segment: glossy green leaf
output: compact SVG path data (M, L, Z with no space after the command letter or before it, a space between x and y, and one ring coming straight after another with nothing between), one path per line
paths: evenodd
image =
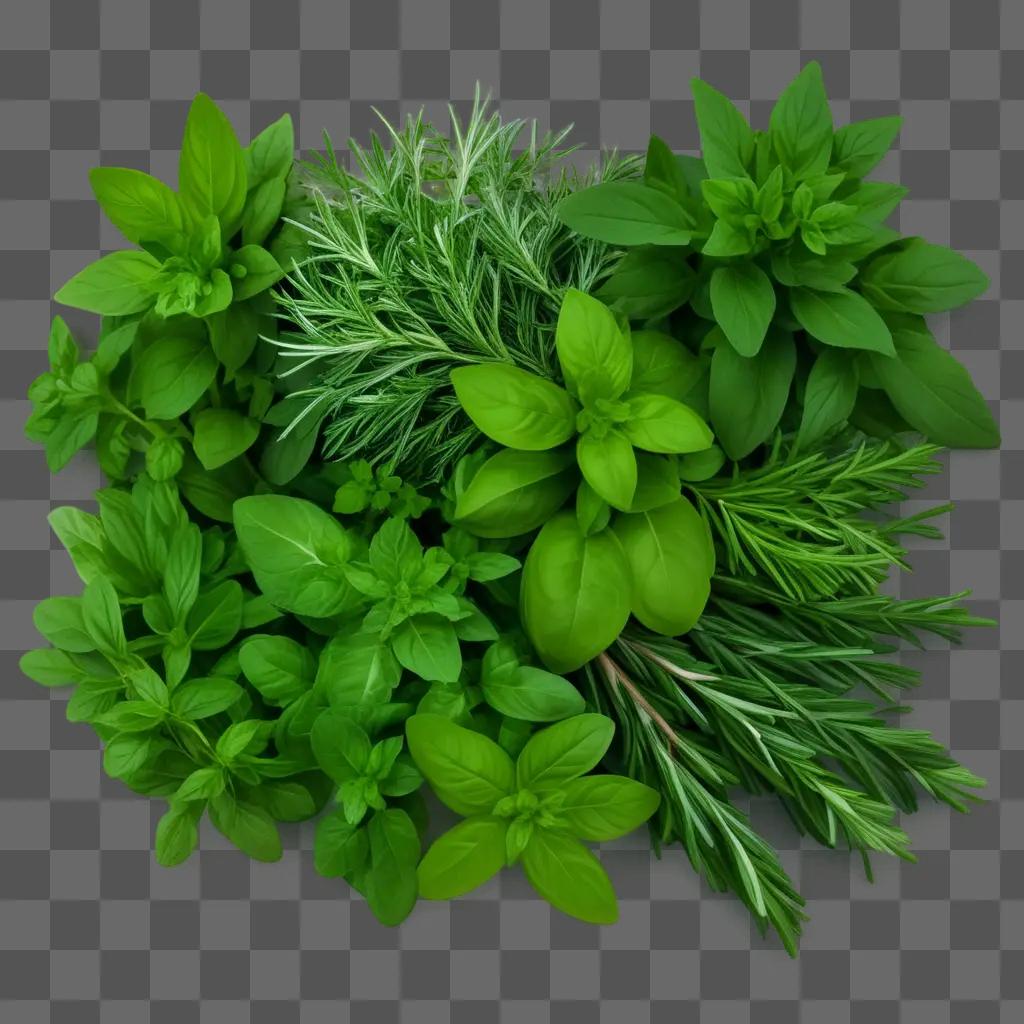
M565 799L559 807L559 815L564 818L571 833L581 839L600 842L613 840L632 832L650 818L659 805L660 796L657 791L632 779L613 775L595 775L570 781L563 788Z
M859 281L865 296L880 309L922 314L946 311L960 306L982 295L989 286L988 278L977 265L959 253L943 246L928 243L921 239L915 239L896 252L882 254L867 265L862 272Z
M720 267L713 271L710 282L710 298L715 318L728 340L740 355L751 357L759 351L775 312L776 300L774 289L768 276L755 263L738 263L730 266Z
M458 824L435 840L424 856L417 869L419 893L423 898L435 900L456 898L479 887L500 871L505 864L507 821L496 817L485 816L471 818Z
M516 766L517 787L539 794L559 789L569 781L585 774L597 766L609 748L615 731L615 724L612 719L600 714L587 713L578 715L546 727L533 735L520 753Z
M754 153L754 135L745 117L726 96L702 80L694 78L691 82L698 128L700 133L702 154L709 178L744 177L748 175Z
M90 312L114 316L128 315L140 312L150 307L154 301L156 282L160 264L148 253L136 251L116 251L90 264L64 284L54 296L54 301Z
M853 410L857 395L859 383L856 363L851 359L850 354L834 348L826 348L818 355L812 367L805 386L802 416L798 436L798 443L801 448L807 449L848 419Z
M614 315L604 303L576 289L568 289L563 299L556 328L555 342L560 365L570 392L576 393L580 384L586 379L588 397L617 398L627 389L632 372L632 349L629 338L621 329Z
M770 133L772 145L782 163L796 179L804 179L823 174L828 168L832 149L833 125L820 65L815 61L808 63L779 96L770 116Z
M616 181L602 183L571 193L560 202L557 208L559 219L579 234L615 245L687 245L690 241L694 224L690 216L679 202L661 190L630 181Z
M601 436L596 433L583 433L578 439L576 449L577 462L585 480L598 496L616 508L628 508L632 500L637 480L636 458L630 441L621 431L613 429Z
M521 858L525 874L533 888L556 909L591 924L613 924L618 918L618 907L610 880L597 858L579 841L558 833L536 828Z
M814 338L827 345L872 351L891 356L894 352L891 334L883 319L863 296L847 289L823 292L805 288L797 288L790 291L790 303L794 315L804 329Z
M703 450L713 442L713 435L706 423L689 407L675 400L662 395L650 394L636 394L629 401L630 418L623 427L624 434L633 445L650 452L675 454Z

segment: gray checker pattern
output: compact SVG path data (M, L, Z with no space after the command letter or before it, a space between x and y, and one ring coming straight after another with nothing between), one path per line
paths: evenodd
M626 1024L700 1021L704 1024L1011 1024L1024 1018L1024 482L1024 4L1012 0L388 0L1 0L0 9L0 530L0 1019L6 1024L394 1024ZM89 501L99 473L85 457L54 478L21 432L27 383L42 369L52 293L70 274L119 242L91 200L86 173L96 163L137 166L174 181L176 152L189 99L201 88L222 102L244 138L286 109L298 118L302 147L316 147L323 127L338 141L368 136L376 106L391 118L424 105L442 123L447 99L466 102L477 79L489 86L506 114L536 117L544 127L572 122L585 156L602 146L640 149L653 129L681 150L698 145L687 81L698 73L735 98L762 125L776 91L811 57L822 61L837 121L902 111L906 128L884 171L911 187L900 226L967 251L994 281L987 298L937 325L1001 415L1004 452L958 454L922 497L958 500L948 543L921 545L902 593L920 595L972 587L976 611L1001 617L1001 629L975 633L963 649L906 654L927 671L910 721L932 730L990 782L991 801L965 819L930 807L909 822L921 862L912 867L879 861L874 886L847 856L801 843L768 803L753 806L754 820L781 848L813 915L798 962L755 933L737 902L704 891L677 850L655 861L639 838L602 851L622 899L622 922L599 931L549 911L514 874L452 905L425 905L398 931L379 927L359 899L312 872L309 830L290 832L282 864L254 865L207 833L200 854L173 872L158 868L149 853L158 807L103 779L94 734L64 721L63 699L19 677L16 658L34 639L30 610L37 599L79 587L43 516L54 504ZM71 323L90 338L96 324L72 314Z

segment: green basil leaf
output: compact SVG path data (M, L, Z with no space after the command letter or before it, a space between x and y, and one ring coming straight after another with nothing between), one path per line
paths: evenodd
M217 359L204 341L190 336L160 338L143 351L133 370L130 390L138 396L148 418L160 420L175 419L189 410L212 384L217 372Z
M231 124L212 99L200 92L192 103L186 123L179 159L179 189L181 200L196 221L209 214L216 215L222 226L225 240L231 237L237 227L244 206L247 190L247 175L243 152Z
M794 177L801 180L825 173L828 168L832 149L833 124L820 66L816 60L808 63L780 95L770 115L770 136L772 145L780 160Z
M334 782L339 784L363 776L366 772L371 750L371 742L364 730L342 711L328 710L319 715L314 722L311 733L312 747L320 767Z
M366 828L351 825L345 819L343 813L339 811L328 815L318 821L315 834L314 861L316 872L325 877L351 877L363 869L369 857L369 842Z
M56 648L73 653L82 653L96 651L96 645L86 627L83 614L82 599L77 597L58 596L45 599L39 602L33 610L33 622L38 632Z
M634 495L637 479L637 464L631 443L621 431L613 429L601 436L591 432L582 433L577 440L576 455L579 466L585 480L598 496L616 508L628 508Z
M861 182L855 191L843 199L844 204L854 207L859 221L849 226L855 229L863 227L862 220L879 223L887 218L895 209L907 194L909 190L903 186L881 182ZM833 233L827 236L830 244L838 240Z
M644 183L649 186L663 189L666 193L684 203L690 198L689 181L678 158L665 141L658 136L652 134L649 140L644 163Z
M607 502L584 480L580 482L576 495L575 508L577 523L582 533L587 536L601 531L607 526L610 518L611 510Z
M622 548L609 530L585 537L578 527L574 512L562 511L544 526L531 548L524 565L521 593L521 616L525 630L538 654L548 668L557 673L575 670L607 648L618 636L629 617L630 574Z
M863 177L878 164L888 151L900 130L902 117L890 116L850 123L837 130L834 137L831 159L832 167L853 178Z
M340 634L330 640L321 652L315 682L317 690L324 695L330 705L338 707L386 702L399 682L402 670L389 645L374 634L364 633Z
M435 900L451 899L476 889L498 873L505 865L506 838L508 822L500 818L487 816L471 818L458 824L435 840L424 856L417 869L419 893L423 898Z
M313 685L317 664L312 654L303 646L290 638L281 636L257 636L246 638L239 650L239 660L241 668L247 679L260 693L266 702L275 706L285 706L305 694Z
M90 264L62 286L54 296L54 301L90 312L114 316L129 315L143 311L153 305L157 277L161 265L148 253L136 251L118 251L109 254Z
M74 506L62 506L51 511L47 517L48 523L70 556L81 579L87 583L98 575L108 575L109 571L103 552L105 541L105 532L98 518Z
M303 398L288 398L272 407L264 421L280 427L279 416L287 428L300 413L307 412L283 438L280 432L264 447L260 463L260 470L268 482L279 487L291 482L307 464L316 446L320 426L327 414L327 409L315 410L305 404Z
M567 289L562 302L556 328L556 349L565 380L570 392L576 393L577 385L586 378L590 397L617 398L628 388L632 370L632 350L629 339L622 331L614 315L602 302L575 289Z
M211 717L232 707L242 696L244 692L241 686L229 679L215 676L189 680L174 690L171 699L171 706L174 713L181 718L192 721Z
M874 357L871 364L889 399L902 418L934 443L957 448L994 448L1000 445L999 429L983 396L978 392L965 368L933 338L924 321L917 318L894 318L893 335L897 357L891 360Z
M513 366L500 362L461 367L451 372L451 379L460 404L477 427L487 436L505 446L532 451L551 449L565 442L575 433L577 405L568 392L549 381Z
M653 631L669 636L677 636L691 629L702 613L710 592L710 579L714 566L714 553L707 527L702 518L685 498L680 497L674 502L644 513L630 514L618 517L613 528L623 548L633 579L631 610L638 620Z
M103 757L103 769L110 777L123 780L129 778L145 766L150 758L153 740L149 733L124 733L113 738L105 747Z
M208 808L210 820L214 827L239 849L255 860L263 862L270 862L281 860L282 852L280 836L276 825L267 812L260 807L234 799L226 792L211 801Z
M719 446L715 445L701 452L686 454L678 460L678 475L681 480L688 482L701 482L712 478L720 471L725 461L725 454ZM643 509L635 508L630 511L643 511Z
M862 270L859 281L865 295L877 308L921 314L946 311L963 305L981 295L988 288L989 280L977 265L959 253L943 246L928 243L921 239L914 239L900 250L878 256Z
M701 250L703 254L716 258L728 258L749 254L754 246L754 233L751 229L734 227L723 220L719 220L715 224L713 229ZM699 289L694 298L694 302L700 294Z
M233 280L233 293L235 302L241 302L251 298L275 284L284 276L284 272L272 254L258 245L250 244L243 246L229 257L229 273Z
M203 809L200 804L191 807L173 806L160 818L156 828L155 843L155 853L158 863L164 867L172 867L183 863L191 854L198 845L198 832L197 823Z
M199 769L193 772L183 781L174 794L174 802L204 801L215 798L225 791L225 780L223 770L218 766Z
M81 604L83 623L97 650L115 657L127 654L127 645L118 598L113 585L104 577L99 577L85 586Z
M165 436L155 438L150 444L145 454L146 471L153 480L162 482L169 480L176 476L183 464L184 450L181 441L174 437Z
M773 250L771 256L771 267L773 275L780 283L789 287L802 286L820 291L844 291L844 286L857 274L857 268L850 262L822 258L808 251L803 245L794 244Z
M652 246L628 250L617 263L613 272L593 295L617 312L629 318L643 320L665 316L682 306L691 297L696 281L696 275L679 250L670 247Z
M49 648L41 648L26 652L19 660L19 669L25 676L42 685L49 687L59 687L73 685L82 681L86 678L76 661L67 653L61 650Z
M237 371L249 358L257 344L259 332L259 317L251 303L232 303L229 307L207 318L212 349L218 360L231 372Z
M743 356L755 355L761 346L775 312L776 300L774 289L768 276L755 263L741 263L715 269L710 278L710 298L716 321L733 347Z
M698 451L709 447L714 438L710 428L691 408L673 399L658 394L635 394L629 401L630 418L622 428L629 441L637 447L652 452L670 454Z
M510 671L485 676L482 682L482 689L486 702L502 714L512 718L535 722L554 722L585 711L585 700L573 684L562 677L533 666L516 666Z
M454 517L457 523L476 536L491 538L515 536L530 532L543 524L563 505L575 486L578 478L573 453L564 449L536 452L526 452L506 448L488 459L475 474L467 487L457 498Z
M209 408L201 411L195 418L193 426L193 448L203 467L209 470L215 469L229 462L249 449L258 437L260 426L258 422L231 409L219 408Z
M277 606L300 615L327 617L352 608L358 603L358 597L346 580L344 570L352 551L352 543L346 531L333 517L307 500L281 495L255 495L237 500L234 505L234 521L240 544L261 591Z
M268 180L286 178L290 171L294 160L295 141L293 124L290 114L286 113L264 129L254 138L244 152L249 189L254 189Z
M173 252L181 244L184 222L177 195L164 183L148 174L137 169L113 167L95 167L90 170L89 179L94 195L108 218L130 242L137 244L145 242L160 242Z
M700 133L702 154L709 178L747 177L754 155L754 135L745 117L726 96L702 80L694 78L691 82L698 128Z
M805 450L822 439L834 428L848 420L855 405L859 384L857 365L848 354L838 349L831 348L822 350L815 360L808 377L804 392L803 412L797 440L798 446Z
M243 212L242 227L242 240L244 245L262 245L276 225L281 215L286 192L285 179L277 178L263 182L250 192Z
M594 924L613 924L618 918L618 908L613 888L605 870L595 856L579 840L537 827L523 853L522 862L527 879L536 891L555 908L586 922Z
M648 511L673 501L680 496L680 481L678 471L672 460L644 452L637 452L638 480L632 503L627 511L632 513Z
M199 595L188 616L186 626L193 647L197 650L214 650L230 643L241 628L241 624L244 595L240 584L234 580L227 580Z
M417 766L439 799L452 810L464 816L489 813L496 803L515 789L515 768L507 753L487 737L457 725L446 718L431 714L416 714L406 721L406 735L409 750Z
M884 321L866 298L847 289L823 292L797 287L789 292L791 308L800 325L813 337L827 345L874 351L891 356L894 352L891 335Z
M617 181L601 183L570 194L560 201L557 208L557 215L568 227L582 235L615 245L689 245L695 223L682 205L663 191L635 182Z
M710 416L718 441L730 458L737 460L746 456L769 438L779 422L786 404L796 365L796 348L791 334L772 329L757 356L746 360L723 340L715 348L711 364L709 391Z
M699 360L689 352L685 346L667 334L654 330L633 331L631 337L633 349L633 370L630 385L631 392L660 394L681 402L703 373Z
M163 588L168 605L175 623L182 623L198 597L202 552L202 538L198 527L191 523L176 531L168 548L168 554L164 573Z
M408 916L416 901L417 893L416 865L420 857L420 842L418 832L410 817L404 810L388 809L374 814L367 827L370 851L370 864L364 880L365 897L376 917L385 925L397 925Z
M578 838L600 842L613 840L632 832L651 817L659 805L660 796L657 791L632 779L611 775L596 775L570 781L564 787L565 798L559 809L559 815L566 821L569 831Z
M602 759L610 746L615 730L614 720L600 714L587 713L574 716L540 730L531 737L521 752L516 765L517 786L521 789L529 789L535 793L545 793L560 789L566 783L592 770Z
M457 637L453 625L438 614L413 615L401 624L392 635L392 648L396 658L402 666L427 681L453 682L458 680L462 667L462 657Z

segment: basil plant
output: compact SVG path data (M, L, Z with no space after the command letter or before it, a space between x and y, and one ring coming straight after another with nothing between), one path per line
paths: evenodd
M486 437L504 447L482 461L472 457L455 473L453 522L481 538L514 538L539 529L523 566L520 609L524 629L543 662L554 672L574 671L614 642L632 614L648 628L671 637L686 632L697 620L708 597L715 556L705 523L681 492L681 475L689 479L716 472L723 462L707 423L682 399L699 374L694 358L678 341L656 331L634 332L599 300L571 289L563 301L556 329L556 349L565 387L508 364L492 363L457 368L451 375L456 395L469 417Z

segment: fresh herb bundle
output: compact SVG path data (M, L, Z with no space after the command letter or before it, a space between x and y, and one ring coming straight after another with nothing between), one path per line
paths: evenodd
M563 133L516 148L523 127L475 108L447 139L418 117L355 153L361 176L342 168L335 153L293 169L291 125L283 118L243 149L212 101L198 96L185 129L178 192L136 171L98 170L92 184L108 216L139 249L103 257L60 290L59 300L104 315L97 352L85 360L59 317L50 336L50 371L33 383L29 436L45 444L54 471L92 440L107 478L95 515L67 507L49 517L85 584L84 594L41 602L35 624L52 646L24 655L23 671L46 686L75 685L67 716L97 729L108 774L169 804L155 835L158 860L175 865L194 850L202 818L257 859L280 857L279 823L318 817L315 868L356 887L382 922L400 923L419 898L452 899L517 863L543 899L586 922L609 923L618 914L609 878L585 842L611 841L649 820L655 845L679 841L711 887L732 890L795 953L803 903L775 853L731 800L734 790L777 794L799 830L827 845L912 858L895 812L914 810L919 790L962 811L982 783L923 732L895 727L888 716L917 675L891 658L896 646L982 624L951 597L904 601L880 592L891 571L907 566L904 536L936 537L941 506L905 518L892 509L937 468L938 444L996 444L995 424L961 368L929 336L922 315L973 298L985 281L963 258L881 226L903 190L862 180L896 133L891 118L834 131L814 64L780 98L768 132L753 132L724 96L694 84L705 158L677 157L653 139L645 162L610 159L601 176L564 169ZM427 847L425 785L463 820Z

